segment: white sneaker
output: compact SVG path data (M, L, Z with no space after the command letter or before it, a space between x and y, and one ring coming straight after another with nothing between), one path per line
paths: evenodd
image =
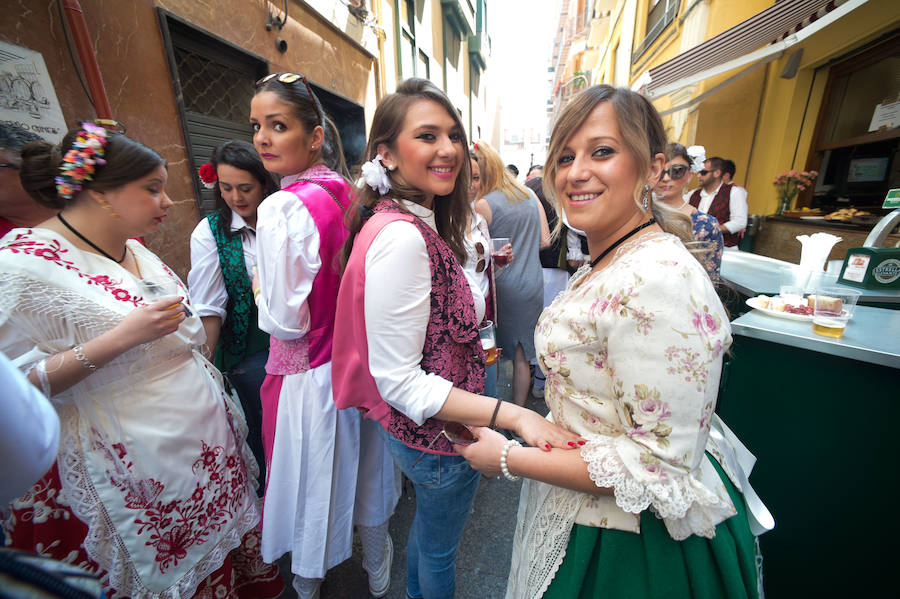
M393 558L393 543L389 534L387 537L387 545L386 554L380 568L375 572L368 572L368 579L369 591L372 597L379 599L387 595L390 583L392 562Z

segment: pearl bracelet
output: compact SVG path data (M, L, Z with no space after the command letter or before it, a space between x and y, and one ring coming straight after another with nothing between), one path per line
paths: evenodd
M510 473L507 463L507 458L510 448L514 446L521 447L521 444L515 439L510 439L505 443L501 452L500 463L501 472L505 478L511 481L517 481L520 477Z

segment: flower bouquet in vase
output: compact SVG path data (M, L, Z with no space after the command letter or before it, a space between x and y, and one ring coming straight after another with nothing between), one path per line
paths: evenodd
M778 174L773 181L777 192L779 203L776 214L780 215L787 210L790 210L792 204L799 192L804 190L811 186L818 175L818 171L801 171L791 170L784 173Z

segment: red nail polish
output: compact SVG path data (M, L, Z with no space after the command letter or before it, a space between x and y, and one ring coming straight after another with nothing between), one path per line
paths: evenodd
M545 448L548 450L552 449L550 448L552 447L548 444L545 444Z
M573 442L568 442L568 445L571 447L575 447L576 444Z
M586 441L582 440L580 440L579 442L578 440L578 445L582 446L585 445Z

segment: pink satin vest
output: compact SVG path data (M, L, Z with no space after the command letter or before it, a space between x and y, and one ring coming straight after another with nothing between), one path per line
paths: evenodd
M307 300L310 316L310 328L307 334L297 340L280 340L273 336L270 339L270 350L265 372L272 375L296 374L331 361L335 312L340 281L340 251L348 235L343 213L351 205L350 186L346 181L332 173L335 176L315 180L329 189L334 197L317 184L300 180L284 188L295 195L306 207L315 223L320 239L319 255L321 267L315 278ZM313 174L308 171L305 175Z

